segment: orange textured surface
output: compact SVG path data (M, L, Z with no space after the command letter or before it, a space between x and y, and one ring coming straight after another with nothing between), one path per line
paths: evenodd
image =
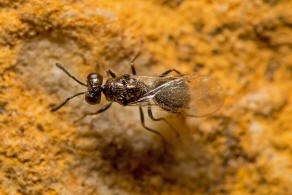
M292 15L292 1L260 0L247 1L233 0L212 1L208 0L193 1L187 0L144 0L128 1L120 0L44 1L28 0L0 1L0 194L190 194L231 195L251 194L288 195L292 194ZM157 75L167 69L175 68L184 73L199 73L217 79L226 91L226 99L224 107L218 112L208 118L184 118L157 111L155 115L165 116L180 131L182 141L178 141L163 123L146 120L147 125L159 130L169 142L170 153L164 155L160 140L154 135L144 130L140 124L138 109L113 105L111 109L99 116L89 117L78 123L72 123L84 113L96 110L98 106L88 106L81 97L74 100L57 112L51 113L49 108L59 103L65 98L83 89L53 65L57 62L62 63L71 73L84 80L89 72L99 72L107 78L105 71L109 68L118 74L130 73L129 60L138 50L140 36L143 40L141 55L136 61L136 68L139 75Z

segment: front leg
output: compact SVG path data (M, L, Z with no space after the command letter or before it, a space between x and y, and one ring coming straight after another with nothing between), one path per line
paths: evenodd
M139 44L139 48L137 53L136 54L130 61L131 70L133 75L137 75L136 72L136 70L134 64L135 60L140 56L141 52L141 50L143 42L142 38L140 36Z
M113 78L117 77L116 76L116 74L109 69L108 71L107 69L107 73Z
M134 64L135 61L140 54L140 49L138 52L130 62L131 70L133 75L136 75L136 70Z

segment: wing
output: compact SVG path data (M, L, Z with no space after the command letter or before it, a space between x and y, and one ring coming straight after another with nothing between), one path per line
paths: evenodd
M137 79L145 83L149 86L149 91L142 97L136 102L131 105L136 105L138 104L144 106L149 105L153 105L158 106L163 109L167 111L178 113L183 113L189 116L199 117L208 115L213 113L220 109L224 103L224 97L225 99L224 91L220 85L214 80L206 76L197 75L191 74L191 75L162 77L141 77L137 76Z

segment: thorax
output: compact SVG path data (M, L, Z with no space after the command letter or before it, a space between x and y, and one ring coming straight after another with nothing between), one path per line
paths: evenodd
M103 92L105 96L108 101L116 102L122 105L128 105L128 104L136 101L149 91L149 89L147 85L140 81L134 76L133 76L127 74L114 78L108 79L105 84L104 87Z

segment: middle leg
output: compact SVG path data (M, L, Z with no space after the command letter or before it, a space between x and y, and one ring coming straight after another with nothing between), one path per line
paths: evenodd
M135 60L140 56L141 52L141 50L143 42L141 36L140 38L138 52L136 54L130 61L131 70L133 75L137 75L136 72L136 70L134 64Z
M183 74L179 71L175 69L170 69L166 71L161 74L160 77L164 77L168 75L168 74L172 72L176 72L179 76L183 76Z

